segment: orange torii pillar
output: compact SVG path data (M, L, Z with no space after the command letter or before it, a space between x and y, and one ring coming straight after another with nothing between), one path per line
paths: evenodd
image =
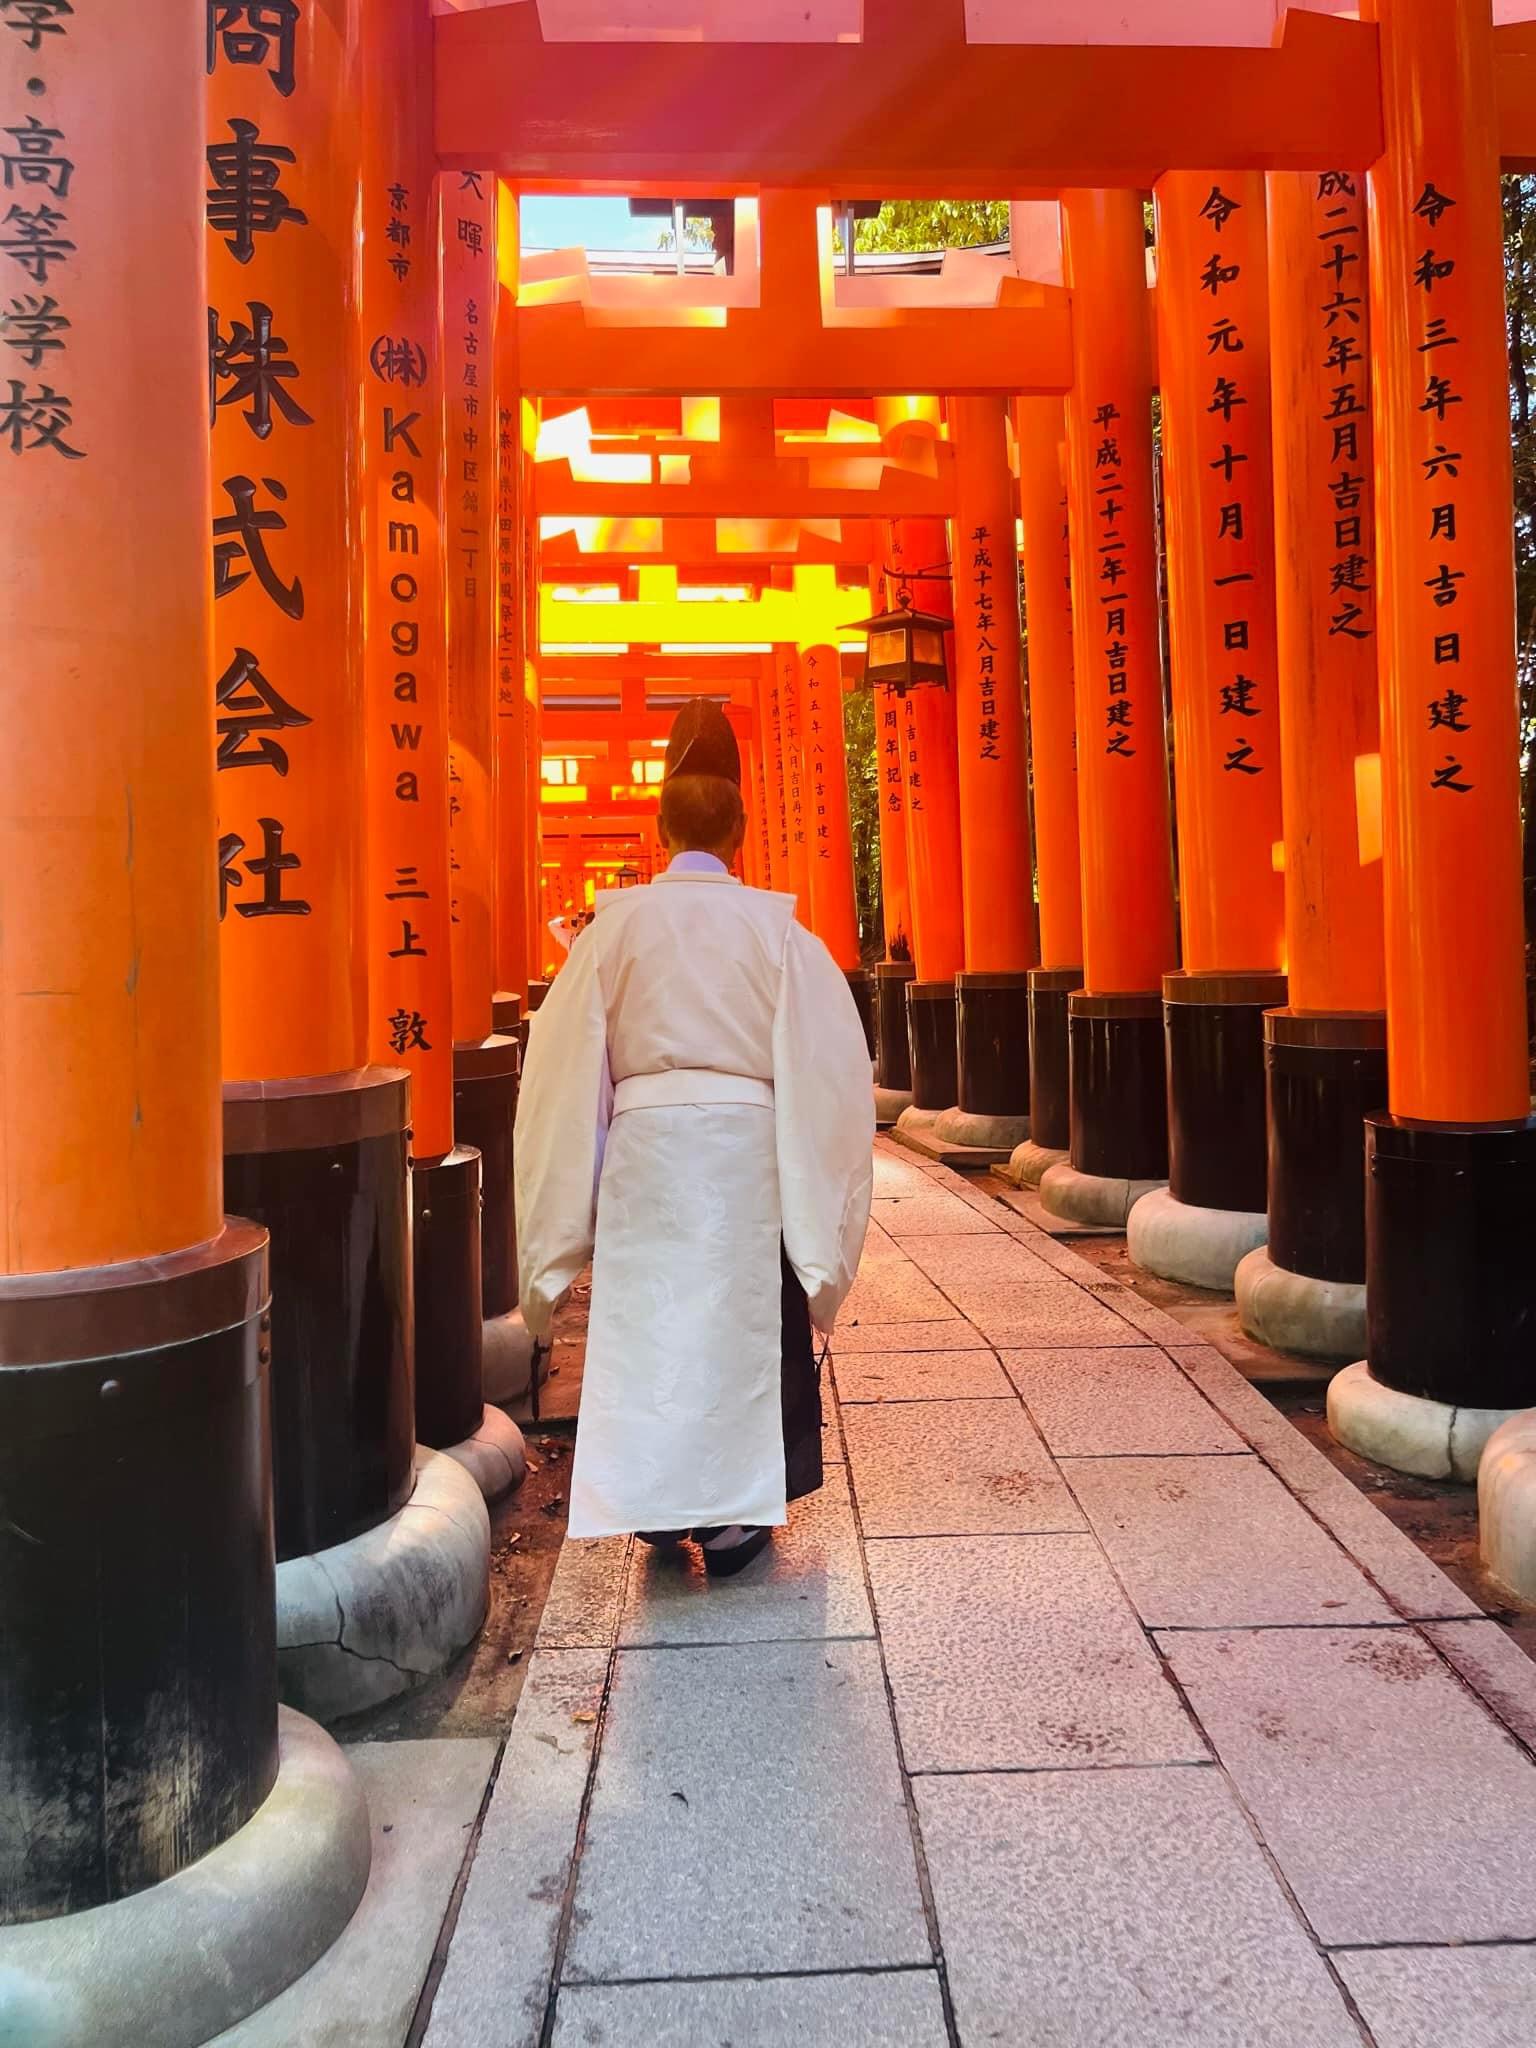
M958 1107L942 1119L935 1134L948 1143L1011 1152L1029 1137L1028 973L1039 957L1035 918L1016 539L1018 492L1009 459L1006 399L990 397L949 398L947 408L955 451L956 509L953 525L954 671L961 831L961 876L966 967L956 980Z
M873 688L874 733L879 810L879 857L885 957L874 968L874 1001L876 1112L880 1126L892 1125L911 1101L911 1056L907 1024L906 985L916 976L912 955L905 778L904 704L898 692L884 685ZM876 615L885 609L884 569L876 565L870 572L871 611Z
M1378 0L1386 149L1369 175L1373 382L1376 396L1378 552L1383 744L1384 910L1390 1113L1366 1119L1368 1364L1352 1367L1330 1387L1330 1422L1349 1445L1404 1469L1470 1476L1495 1417L1536 1402L1530 1222L1536 1211L1536 1123L1532 1119L1523 962L1518 726L1512 629L1511 460L1506 373L1497 101L1489 8L1477 0ZM1504 1513L1530 1472L1529 1439L1504 1468L1492 1448L1482 1472L1485 1551L1500 1571ZM1525 1492L1527 1563L1533 1502Z
M1071 1121L1069 1162L1051 1166L1039 1183L1048 1208L1079 1220L1123 1225L1129 1206L1166 1174L1167 1149L1161 978L1175 960L1164 705L1160 653L1152 439L1152 348L1141 199L1134 191L1073 190L1062 199L1064 262L1074 304L1074 390L1067 407L1071 517L1085 988L1069 995Z
M6 899L0 994L6 1085L0 1155L0 1475L5 1563L0 1576L0 1746L6 1756L4 2006L15 2039L96 2041L154 2030L174 1955L176 2023L188 2040L223 2030L307 1969L351 1916L369 1870L363 1798L318 1729L277 1713L268 1391L266 1230L224 1212L221 1185L215 774L211 741L206 299L200 247L205 9L195 0L144 0L127 35L96 9L0 16L0 157L21 156L15 206L50 216L27 275L0 288L2 630L11 682L0 803ZM299 1798L316 1836L296 1897L275 1899L298 1868L282 1849ZM196 1863L205 1875L204 1909L171 1879ZM275 1915L287 1932L281 1955L264 1950Z
M1029 977L1031 1143L1015 1152L1013 1169L1022 1181L1036 1183L1049 1166L1066 1160L1070 1141L1068 1000L1082 985L1082 906L1073 661L1070 527L1065 476L1065 413L1062 399L1046 397L1017 400L1014 412L1019 463L1029 717L1041 960Z
M1327 1358L1356 1357L1365 1349L1365 1197L1362 1119L1387 1103L1380 835L1366 832L1358 791L1380 762L1365 176L1337 170L1267 177L1275 476L1277 633L1282 765L1288 1006L1265 1015L1269 1142L1268 1245L1251 1251L1236 1270L1235 1289L1245 1329L1279 1348ZM1337 416L1340 389L1348 379L1364 410Z
M938 1114L958 1104L958 1049L955 1025L955 977L965 966L955 696L952 685L908 690L901 708L906 779L908 872L916 973L906 986L913 1101L903 1115L908 1129L930 1126ZM892 520L883 526L886 604L893 610L909 599L915 609L940 617L954 616L946 521L934 517ZM953 648L946 649L952 675Z
M862 1018L873 1058L873 1016L870 978L862 968L852 855L840 651L837 645L814 641L799 646L799 688L809 840L809 878L812 926L848 979Z
M410 1079L400 1064L375 1065L367 946L360 462L363 398L392 432L417 410L415 394L366 367L377 337L361 328L358 208L363 165L362 6L355 1L299 16L289 52L281 34L215 36L207 91L209 382L214 407L212 544L227 1203L271 1230L274 1462L281 1682L286 1696L335 1714L400 1687L417 1657L399 1642L388 1666L349 1656L336 1640L335 1602L308 1556L350 1542L383 1610L405 1591L418 1524L403 1515L416 1487L407 1155ZM430 192L411 192L414 246L430 245ZM381 234L390 196L375 184L368 199Z
M1281 760L1276 650L1267 241L1263 174L1192 171L1167 175L1157 184L1158 314L1170 647L1183 964L1163 979L1168 1074L1169 1188L1140 1204L1127 1236L1131 1259L1162 1276L1219 1291L1231 1289L1237 1263L1267 1234L1263 1014L1285 1001L1283 884L1275 856L1281 833ZM1363 405L1355 380L1341 379L1338 417L1354 418Z
M515 307L500 300L497 180L485 171L458 168L437 179L441 262L442 442L445 493L442 555L447 617L453 995L453 1156L416 1181L415 1207L418 1247L427 1240L443 1261L429 1300L441 1365L434 1388L418 1355L418 1423L422 1441L454 1443L481 1434L472 1469L502 1490L522 1473L521 1445L501 1412L483 1403L514 1398L527 1388L531 1351L518 1306L511 1149L520 1062L516 1035L496 1029L495 870L499 667L499 583L504 570L498 530L502 468L516 458L503 453L497 377L500 315L515 319ZM474 1428L443 1434L477 1403ZM522 888L520 863L504 880L511 897ZM430 1278L417 1251L418 1298ZM478 1214L479 1229L466 1235L464 1219ZM472 1386L469 1364L471 1344L478 1348Z
M494 841L495 976L493 1027L516 1035L523 1019L537 919L535 862L530 809L529 757L533 722L529 700L532 675L528 619L538 593L526 588L536 550L531 528L527 473L531 458L527 432L528 404L520 390L517 300L520 271L520 220L517 193L500 181L497 204L497 293L494 340L496 423L496 637Z
M785 893L790 889L788 827L785 803L778 665L773 656L764 656L760 674L753 687L764 789L764 827L767 841L766 857L769 888Z
M773 658L774 680L770 695L771 714L778 737L782 767L787 858L786 889L796 898L796 915L808 930L813 922L810 895L810 834L803 745L803 712L801 703L798 650L792 642L774 647Z

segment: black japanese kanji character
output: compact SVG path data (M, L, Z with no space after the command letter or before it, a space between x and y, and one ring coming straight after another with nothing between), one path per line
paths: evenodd
M249 874L262 882L262 895L259 901L237 903L234 909L243 918L274 916L309 916L313 907L306 899L286 897L283 892L283 875L302 866L299 856L283 850L284 825L276 819L261 816L257 822L262 834L262 853L241 864ZM219 843L220 920L226 915L230 891L245 887L245 878L234 865L237 856L245 850L246 842L238 833L223 834Z
M64 350L65 343L60 337L71 328L71 322L61 312L56 298L29 294L13 298L0 314L0 341L13 348L30 369L39 369L48 354Z
M246 405L246 421L258 438L267 439L272 431L274 407L291 426L313 425L312 418L284 386L298 376L298 367L282 338L273 334L272 308L261 302L247 302L249 322L232 318L228 335L223 333L218 312L208 308L210 426L219 407ZM220 396L219 383L228 383L230 388Z
M283 585L268 556L265 533L286 530L287 522L278 510L256 510L257 483L248 476L238 475L223 480L221 487L227 494L234 510L213 520L214 597L217 601L245 584L253 571L270 598L288 617L297 620L304 616L303 586L297 575L289 585ZM261 483L278 501L286 501L287 489L274 478L262 478ZM236 574L236 566L244 560L250 567Z
M58 153L53 145L64 140L61 130L44 126L35 115L21 125L4 129L4 134L14 139L14 148L0 152L0 169L5 189L12 190L25 186L41 187L60 200L67 198L74 169L73 161Z
M432 1051L432 1046L426 1035L427 1023L419 1011L401 1008L392 1013L388 1021L390 1048L397 1057L411 1050Z
M206 156L211 182L206 192L208 226L222 237L237 261L247 264L255 252L255 235L275 233L284 223L307 226L307 216L289 203L280 186L282 166L296 162L294 151L281 145L261 143L256 123L233 117L228 123L233 141L208 145Z
M1444 697L1432 701L1429 705L1429 729L1445 728L1457 732L1466 732L1469 728L1469 723L1461 717L1467 703L1467 697L1453 688L1447 691Z
M61 262L75 253L76 245L58 232L68 218L63 212L45 203L34 209L27 209L14 202L0 221L0 252L9 255L39 284L46 285L49 279L49 266Z
M396 337L380 334L374 341L368 354L371 372L382 381L407 387L423 385L427 378L427 356L422 345L404 336Z
M1439 192L1432 182L1426 182L1423 191L1413 207L1413 213L1426 219L1431 227L1437 226L1443 215L1458 203L1453 199Z
M269 766L281 777L288 774L289 758L286 748L270 735L285 730L307 726L312 719L288 703L262 674L257 656L246 648L236 646L233 659L215 685L218 742L216 769ZM248 746L253 735L263 735Z
M225 62L233 66L267 67L269 79L283 97L291 96L295 87L295 30L301 14L295 0L207 0L206 70L213 76L221 49Z
M74 11L71 0L0 0L0 15L4 18L3 25L17 32L23 39L24 47L34 52L41 51L44 35L65 35L64 19L72 16Z
M1450 754L1444 757L1445 765L1433 772L1431 787L1435 789L1443 789L1458 793L1468 793L1475 787L1471 783L1455 779L1466 772L1462 763Z
M1241 209L1241 203L1224 194L1218 185L1213 184L1209 194L1199 209L1199 218L1210 220L1215 231L1221 233L1233 213Z
M0 383L0 444L7 444L13 454L30 453L49 447L66 459L82 459L84 451L67 443L63 437L65 429L72 429L72 400L46 384L32 391L20 380L13 379Z

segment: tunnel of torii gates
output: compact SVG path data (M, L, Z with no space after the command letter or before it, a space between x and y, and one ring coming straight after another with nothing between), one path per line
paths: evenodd
M17 2039L201 2041L307 1967L351 1909L367 1870L357 1791L314 1722L372 1702L453 1656L484 1613L488 1494L520 1455L494 1407L538 1376L517 1316L509 1163L520 1032L556 961L549 921L653 872L656 762L675 704L701 690L730 705L747 770L746 879L793 893L876 1019L880 1098L919 1142L993 1146L1060 1216L1123 1222L1144 1266L1239 1295L1251 1329L1354 1365L1335 1382L1334 1425L1357 1449L1468 1473L1491 1426L1536 1398L1536 1156L1526 1036L1499 169L1536 165L1536 32L1481 0L1375 0L1362 20L1250 1L1145 10L1147 41L1052 42L1020 0L966 37L959 0L872 0L837 42L546 40L530 0L442 13L420 0L142 0L131 10L0 0L0 616L4 625L0 1390L1 1999L36 1997ZM734 214L735 260L704 275L604 277L575 252L520 262L519 198L539 191L708 200ZM879 684L874 706L887 958L863 974L841 716L871 614L912 609L952 620L941 681ZM1012 253L949 256L936 276L835 275L833 214L865 198L1007 197ZM294 1939L242 1940L280 1886L314 1901ZM174 2022L124 1991L123 1954L183 1988ZM81 1947L75 1918L96 1908L119 1933ZM69 2013L48 1987L70 1952ZM1022 689L1017 549L1029 632Z

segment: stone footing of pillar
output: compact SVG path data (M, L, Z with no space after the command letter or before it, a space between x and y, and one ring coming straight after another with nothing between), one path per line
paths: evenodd
M1030 1134L1029 973L967 971L956 976L957 1113L970 1118L975 1129L991 1126L998 1136L963 1138L944 1130L958 1142L1011 1150Z
M1126 1229L1129 1218L1147 1198L1165 1188L1165 1182L1083 1173L1068 1162L1051 1166L1038 1181L1041 1202L1049 1213L1063 1220L1104 1229Z
M422 1449L416 1459L416 1489L404 1506L382 1523L329 1550L280 1562L277 1571L278 1678L281 1698L324 1723L397 1697L440 1672L473 1638L484 1620L488 1596L490 1522L479 1484L460 1463L440 1453Z
M993 1169L997 1176L1017 1188L1039 1186L1046 1172L1055 1166L1068 1164L1068 1150L1047 1145L1033 1138L1017 1146L1006 1163Z
M899 1090L882 1086L877 1080L874 1089L875 1116L878 1129L888 1129L895 1125L904 1113L912 1107L912 1096L910 1090Z
M1536 1605L1536 1410L1523 1410L1504 1422L1489 1439L1478 1469L1480 1545L1483 1562L1492 1577L1523 1601Z
M932 1112L953 1108L958 1101L958 1051L956 1035L955 985L953 981L925 982L913 980L906 987L913 1101L915 1109Z
M279 1710L277 1774L264 1800L236 1832L171 1877L90 1910L0 1928L0 2039L39 2048L197 2048L269 2003L317 1962L349 1922L367 1884L371 1857L370 1821L361 1788L344 1754L325 1732L297 1713Z
M1340 1362L1358 1358L1366 1348L1366 1293L1365 1284L1322 1279L1288 1269L1275 1262L1272 1245L1261 1245L1241 1259L1232 1282L1242 1327L1249 1336L1275 1350L1328 1362Z
M477 1150L461 1144L439 1160L414 1162L412 1169L415 1343L415 1409L417 1442L443 1450L471 1438L479 1427L484 1406L480 1228L481 1157Z
M874 973L874 994L876 1037L875 1081L881 1089L910 1096L912 1087L911 1059L905 988L915 977L915 968L910 961L887 961L877 964Z
M540 1384L548 1376L548 1349L539 1347L528 1330L519 1309L508 1314L485 1322L482 1331L482 1381L485 1400L494 1404L507 1404L521 1399L529 1393L536 1369Z
M1128 1226L1127 1247L1132 1263L1158 1276L1212 1292L1231 1294L1238 1266L1249 1253L1267 1241L1267 1213L1200 1206L1179 1200L1169 1187L1158 1190L1138 1202Z
M1069 996L1083 987L1082 969L1078 966L1033 969L1028 977L1030 1098L1031 1134L1035 1145L1065 1156L1070 1146L1070 1057Z
M1364 1119L1382 1109L1388 1097L1384 1017L1378 1013L1300 1013L1273 1009L1263 1017L1269 1138L1267 1250L1254 1250L1239 1265L1233 1287L1246 1334L1278 1350L1330 1361L1356 1360L1366 1352Z
M494 1501L521 1485L527 1470L526 1448L520 1427L499 1408L487 1405L482 1408L481 1418L473 1433L458 1443L441 1447L443 1455L454 1460L475 1479L486 1502Z
M1329 1421L1342 1442L1383 1464L1424 1476L1474 1478L1481 1447L1501 1421L1536 1404L1536 1353L1530 1337L1536 1318L1536 1274L1530 1258L1530 1219L1536 1215L1536 1118L1509 1125L1450 1126L1377 1115L1366 1118L1367 1369L1351 1367L1332 1383Z
M1016 1149L1028 1140L1032 1128L1028 1114L1010 1115L974 1113L959 1106L939 1114L933 1126L933 1136L944 1143L970 1150L981 1150L1005 1155L997 1164L1006 1163Z
M497 1028L488 1038L454 1045L454 1133L457 1144L481 1153L480 1288L483 1315L488 1323L516 1308L518 1293L513 1181L513 1141L521 1061L515 1032ZM498 1000L520 1007L516 996Z
M410 1192L406 1157L409 1079L405 1070L372 1067L319 1077L226 1084L224 1091L225 1201L229 1213L250 1217L270 1232L272 1461L276 1550L279 1560L322 1552L382 1522L410 1497L416 1436L412 1361Z
M1081 989L1068 996L1071 1071L1070 1164L1079 1175L1160 1186L1168 1177L1167 1109L1162 1001L1154 993L1098 994Z
M1457 1406L1400 1391L1377 1380L1364 1361L1347 1366L1329 1385L1327 1407L1329 1427L1336 1440L1357 1454L1396 1471L1418 1477L1475 1482L1486 1447L1498 1429L1521 1411Z

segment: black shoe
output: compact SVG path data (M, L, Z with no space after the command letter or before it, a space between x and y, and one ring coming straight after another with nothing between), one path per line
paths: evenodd
M726 1532L722 1530L694 1533L702 1546L702 1553L707 1575L711 1578L730 1578L740 1573L769 1546L774 1533L771 1525L745 1531L741 1541L727 1548L712 1548L703 1540L708 1536L717 1536Z
M638 1540L653 1548L668 1550L675 1549L690 1538L691 1532L687 1530L678 1531L636 1531Z

